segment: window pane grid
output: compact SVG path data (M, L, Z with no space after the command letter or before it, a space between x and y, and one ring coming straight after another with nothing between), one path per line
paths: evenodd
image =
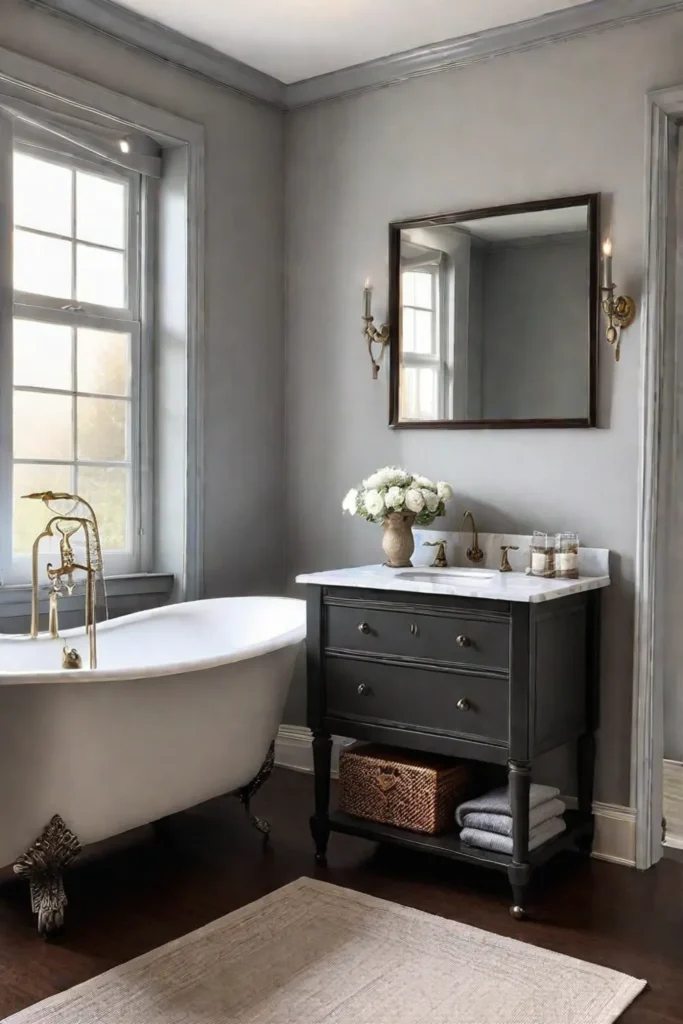
M133 550L134 491L133 410L132 353L132 333L21 320L17 324L15 372L22 382L14 385L15 427L15 479L37 481L36 489L70 489L88 499L97 509L104 549L112 552ZM25 554L40 528L38 513L15 492L14 550L17 557ZM38 372L41 376L37 386L24 382ZM45 380L60 375L57 387L46 386ZM78 388L79 376L89 388Z
M98 243L75 237L72 235L65 235L23 225L16 223L16 227L23 233L71 243L75 241L79 246L92 248L97 250L101 249L107 251L124 254L126 251L125 247L120 247Z
M131 262L129 221L131 198L128 181L123 177L119 180L56 163L49 164L44 160L15 151L14 221L15 225L15 289L29 294L89 303L116 309L127 309L132 299L129 272ZM35 194L41 183L42 175L44 196ZM53 180L50 190L50 176L58 175L58 188ZM83 202L79 201L80 192L85 193Z
M430 266L424 269L404 271L402 275L402 296L401 300L402 312L402 352L409 356L411 354L438 359L437 314L439 294L438 267Z
M132 462L129 460L118 462L111 460L91 460L83 459L75 460L51 459L29 458L15 458L13 461L15 465L43 465L48 466L67 465L73 468L80 466L97 467L104 468L108 467L121 468L131 468Z
M23 385L15 385L15 391L43 394L72 395L76 397L92 398L108 400L125 401L131 402L130 397L125 395L109 393L80 391L75 391L70 388L53 388L37 386Z
M137 449L140 413L138 371L140 328L138 307L140 254L138 182L134 175L101 173L84 160L43 153L38 157L15 149L14 398L15 437L14 470L14 548L17 573L25 573L26 557L46 518L41 503L21 501L22 494L51 489L78 492L95 507L104 550L123 558L138 557L137 529L140 455Z

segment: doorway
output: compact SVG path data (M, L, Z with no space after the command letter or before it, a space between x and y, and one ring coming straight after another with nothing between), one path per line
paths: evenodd
M683 553L672 559L683 525L683 319L676 315L676 297L683 298L683 172L679 166L679 123L683 122L683 86L651 93L648 99L648 160L646 274L642 324L641 425L639 524L636 566L636 628L634 670L634 732L632 748L632 802L636 808L636 866L645 870L662 857L665 753L680 759L683 785L683 695L677 685L683 663L683 637L680 629L683 595L680 585ZM667 770L667 805L669 809L671 772ZM676 702L666 709L667 726L665 731L665 700L668 705L670 694ZM680 715L681 730L674 724Z

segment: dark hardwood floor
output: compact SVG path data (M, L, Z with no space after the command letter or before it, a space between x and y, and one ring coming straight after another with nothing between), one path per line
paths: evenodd
M272 845L263 852L259 835L250 828L237 801L228 797L173 818L162 839L148 828L105 845L71 870L67 880L69 899L67 930L58 942L45 943L36 934L25 884L11 881L0 887L0 1019L28 1005L85 980L217 918L302 875L309 875L646 978L650 987L623 1016L624 1024L671 1024L683 1022L683 864L668 859L647 873L592 860L571 858L544 871L536 892L534 920L518 923L508 915L509 894L505 877L401 850L380 848L366 841L339 835L331 836L328 869L315 867L307 823L312 801L312 778L280 769L254 802L258 813L272 820Z

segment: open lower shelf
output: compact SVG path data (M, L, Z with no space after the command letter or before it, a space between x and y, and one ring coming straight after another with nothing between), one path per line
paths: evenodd
M434 836L422 834L351 816L337 809L329 815L330 830L366 838L378 842L386 842L421 851L504 871L512 864L512 855L478 849L462 842L457 831ZM577 850L582 842L592 835L592 816L570 811L564 814L567 830L531 852L529 856L529 863L534 866L544 863L563 850Z

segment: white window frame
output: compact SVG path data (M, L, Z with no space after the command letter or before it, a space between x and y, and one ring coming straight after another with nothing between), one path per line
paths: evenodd
M158 224L158 263L152 283L143 281L143 320L154 325L154 372L142 376L154 395L154 474L158 495L173 494L173 515L166 514L161 501L153 502L154 546L150 563L155 573L121 577L108 590L133 597L163 592L169 600L194 600L204 595L204 524L205 262L205 127L201 124L0 47L0 105L20 102L39 114L42 122L54 114L104 128L112 141L141 134L157 147L156 167L136 161L135 168L162 175L153 189L147 188L142 204L151 210L151 223ZM8 527L11 492L5 484L9 478L7 451L0 443L0 547L11 539ZM0 418L5 437L11 437L11 418L8 435L2 409L7 407L7 389L12 383L11 368L0 345ZM27 606L27 588L0 587L0 611L11 607L17 615ZM3 227L4 212L0 201L0 280L12 262ZM11 305L0 289L0 330L4 333L11 318ZM0 181L10 170L0 151ZM0 111L0 136L3 132L3 117Z
M150 233L150 195L156 185L138 173L95 157L83 157L59 146L59 141L49 137L44 144L14 129L12 149L75 170L83 170L109 180L127 183L126 280L125 306L120 308L17 291L13 291L12 318L54 323L72 327L89 327L129 333L131 337L131 381L129 430L130 478L129 509L130 550L124 551L103 551L108 576L149 571L153 544L151 524L153 467L151 430L153 426L151 403L152 388L147 378L151 374L153 331L144 314L150 314L155 245ZM13 554L3 574L4 583L15 584L27 582L31 576L30 556ZM12 451L12 464L52 464L61 460L15 459ZM86 464L111 466L117 463L93 460ZM52 233L23 229L51 237L63 237ZM73 195L71 216L76 217L75 199ZM50 391L44 388L25 388L21 390ZM64 239L72 243L75 238L75 223L73 237ZM74 449L73 464L78 461ZM74 243L73 260L77 256ZM41 562L50 560L46 554Z

